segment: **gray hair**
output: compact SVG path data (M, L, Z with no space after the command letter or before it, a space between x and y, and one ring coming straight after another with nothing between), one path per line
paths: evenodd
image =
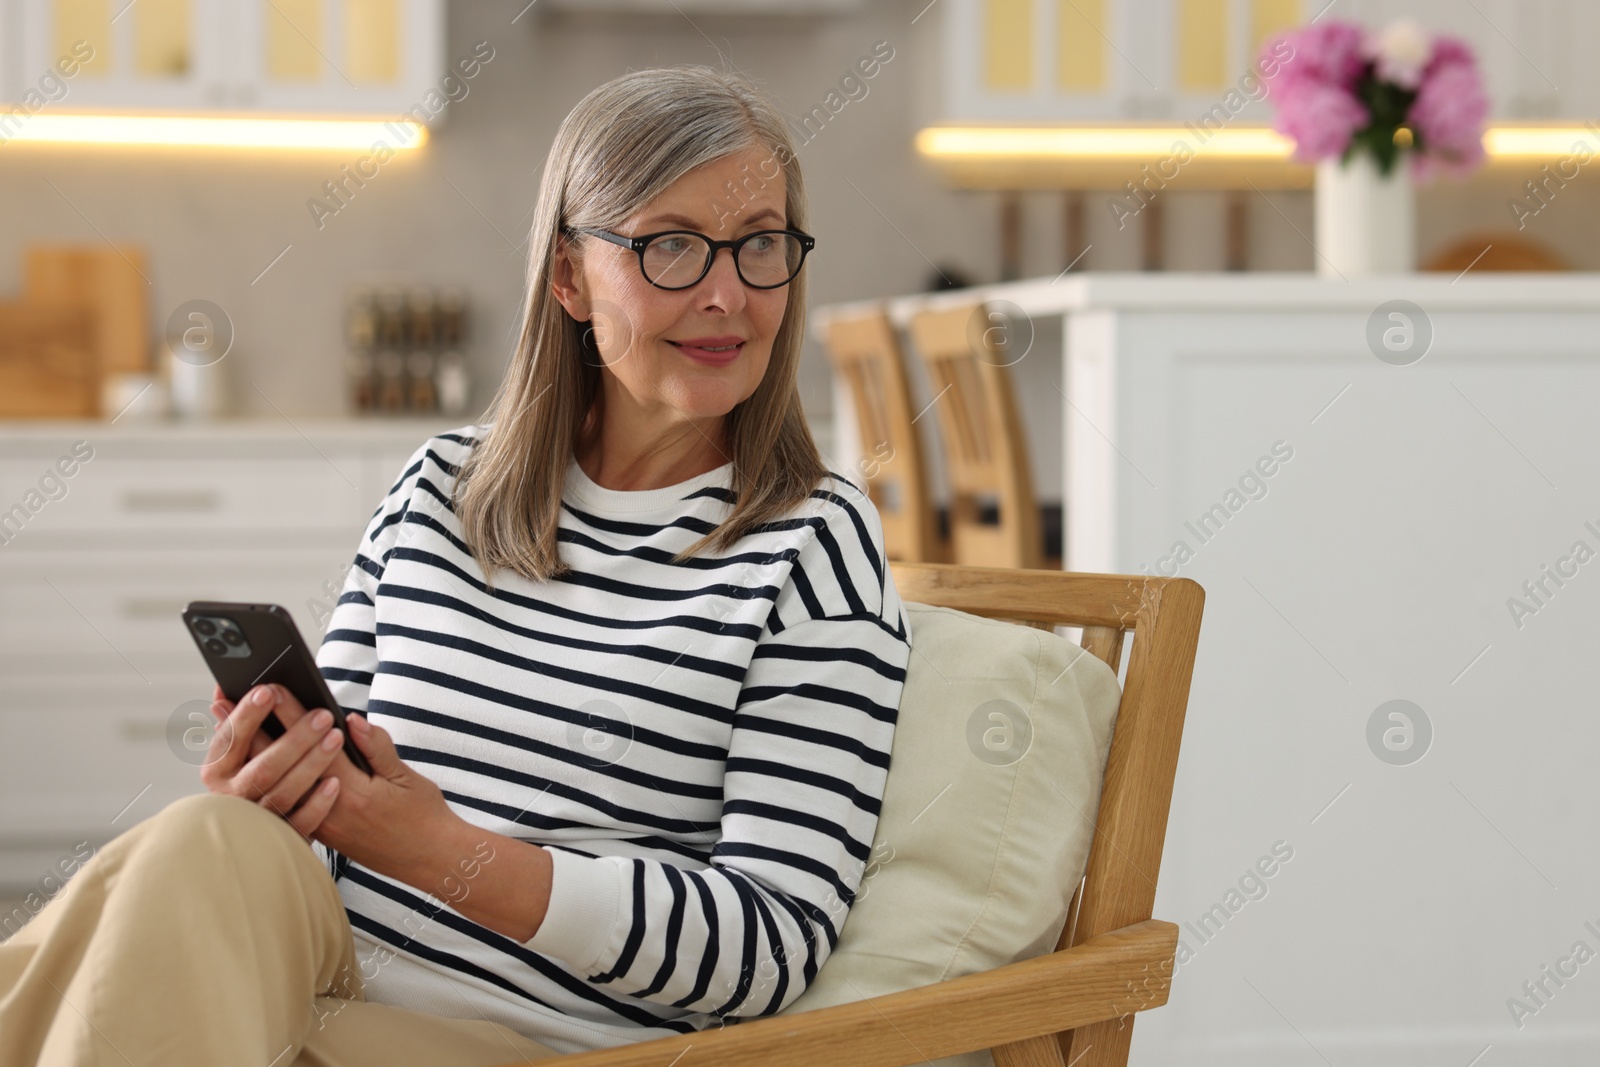
M490 426L459 472L453 501L466 541L488 580L494 567L505 567L529 579L544 580L569 570L558 554L557 529L565 477L582 427L601 384L600 362L589 325L575 321L552 294L551 271L564 227L615 228L693 168L755 147L768 154L759 169L729 187L729 203L736 212L745 194L784 174L788 226L805 231L808 213L802 175L786 122L766 97L744 78L697 64L632 71L593 89L564 118L546 159L531 229L527 289L517 345L488 413ZM806 313L806 270L789 282L787 305L763 380L752 395L729 411L726 424L736 505L722 524L673 558L679 564L709 546L724 552L754 527L783 518L807 499L828 472L804 418L797 382ZM564 245L576 264L580 247Z

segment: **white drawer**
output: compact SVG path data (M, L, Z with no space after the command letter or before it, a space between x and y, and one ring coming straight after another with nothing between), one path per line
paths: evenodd
M200 668L202 661L179 617L184 605L193 600L223 600L279 603L290 611L308 644L314 649L356 546L353 541L348 549L292 552L89 552L40 555L5 559L0 570L0 674L129 675L138 686L138 674ZM0 708L8 703L0 687Z
M101 456L80 467L53 499L33 498L39 510L30 515L17 540L19 548L52 531L188 531L341 529L358 535L378 501L362 484L362 463L352 460L339 467L322 459L217 458L120 460ZM26 460L9 459L0 464L0 508L8 510L36 486L45 466Z
M149 684L62 682L51 684L7 685L6 706L0 710L0 842L39 842L66 849L77 840L105 841L184 794L204 791L198 776L204 749L183 755L183 729L177 729L179 752L168 743L170 722L187 728L187 713L206 710L194 701L209 700L210 687L199 676L155 679ZM189 735L192 742L210 738L208 733Z

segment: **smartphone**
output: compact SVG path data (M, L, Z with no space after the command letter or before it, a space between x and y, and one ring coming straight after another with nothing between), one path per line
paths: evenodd
M342 708L332 695L310 651L288 611L277 604L191 601L182 614L183 620L226 698L236 703L257 684L280 684L307 709L326 708L334 715L334 726L344 731L343 750L352 763L370 776L374 771L349 734ZM272 739L282 736L286 729L275 713L268 713L261 727Z

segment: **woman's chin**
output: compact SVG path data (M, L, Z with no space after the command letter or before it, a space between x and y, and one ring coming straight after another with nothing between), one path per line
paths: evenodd
M680 379L663 390L663 394L671 399L674 405L686 414L699 418L714 417L726 414L750 394L743 389L742 380L737 383L687 379Z

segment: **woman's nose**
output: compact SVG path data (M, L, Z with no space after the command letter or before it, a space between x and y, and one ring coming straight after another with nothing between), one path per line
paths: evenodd
M715 250L710 269L701 282L701 287L706 288L706 296L717 301L725 310L743 303L745 286L738 272L732 248L720 248Z

